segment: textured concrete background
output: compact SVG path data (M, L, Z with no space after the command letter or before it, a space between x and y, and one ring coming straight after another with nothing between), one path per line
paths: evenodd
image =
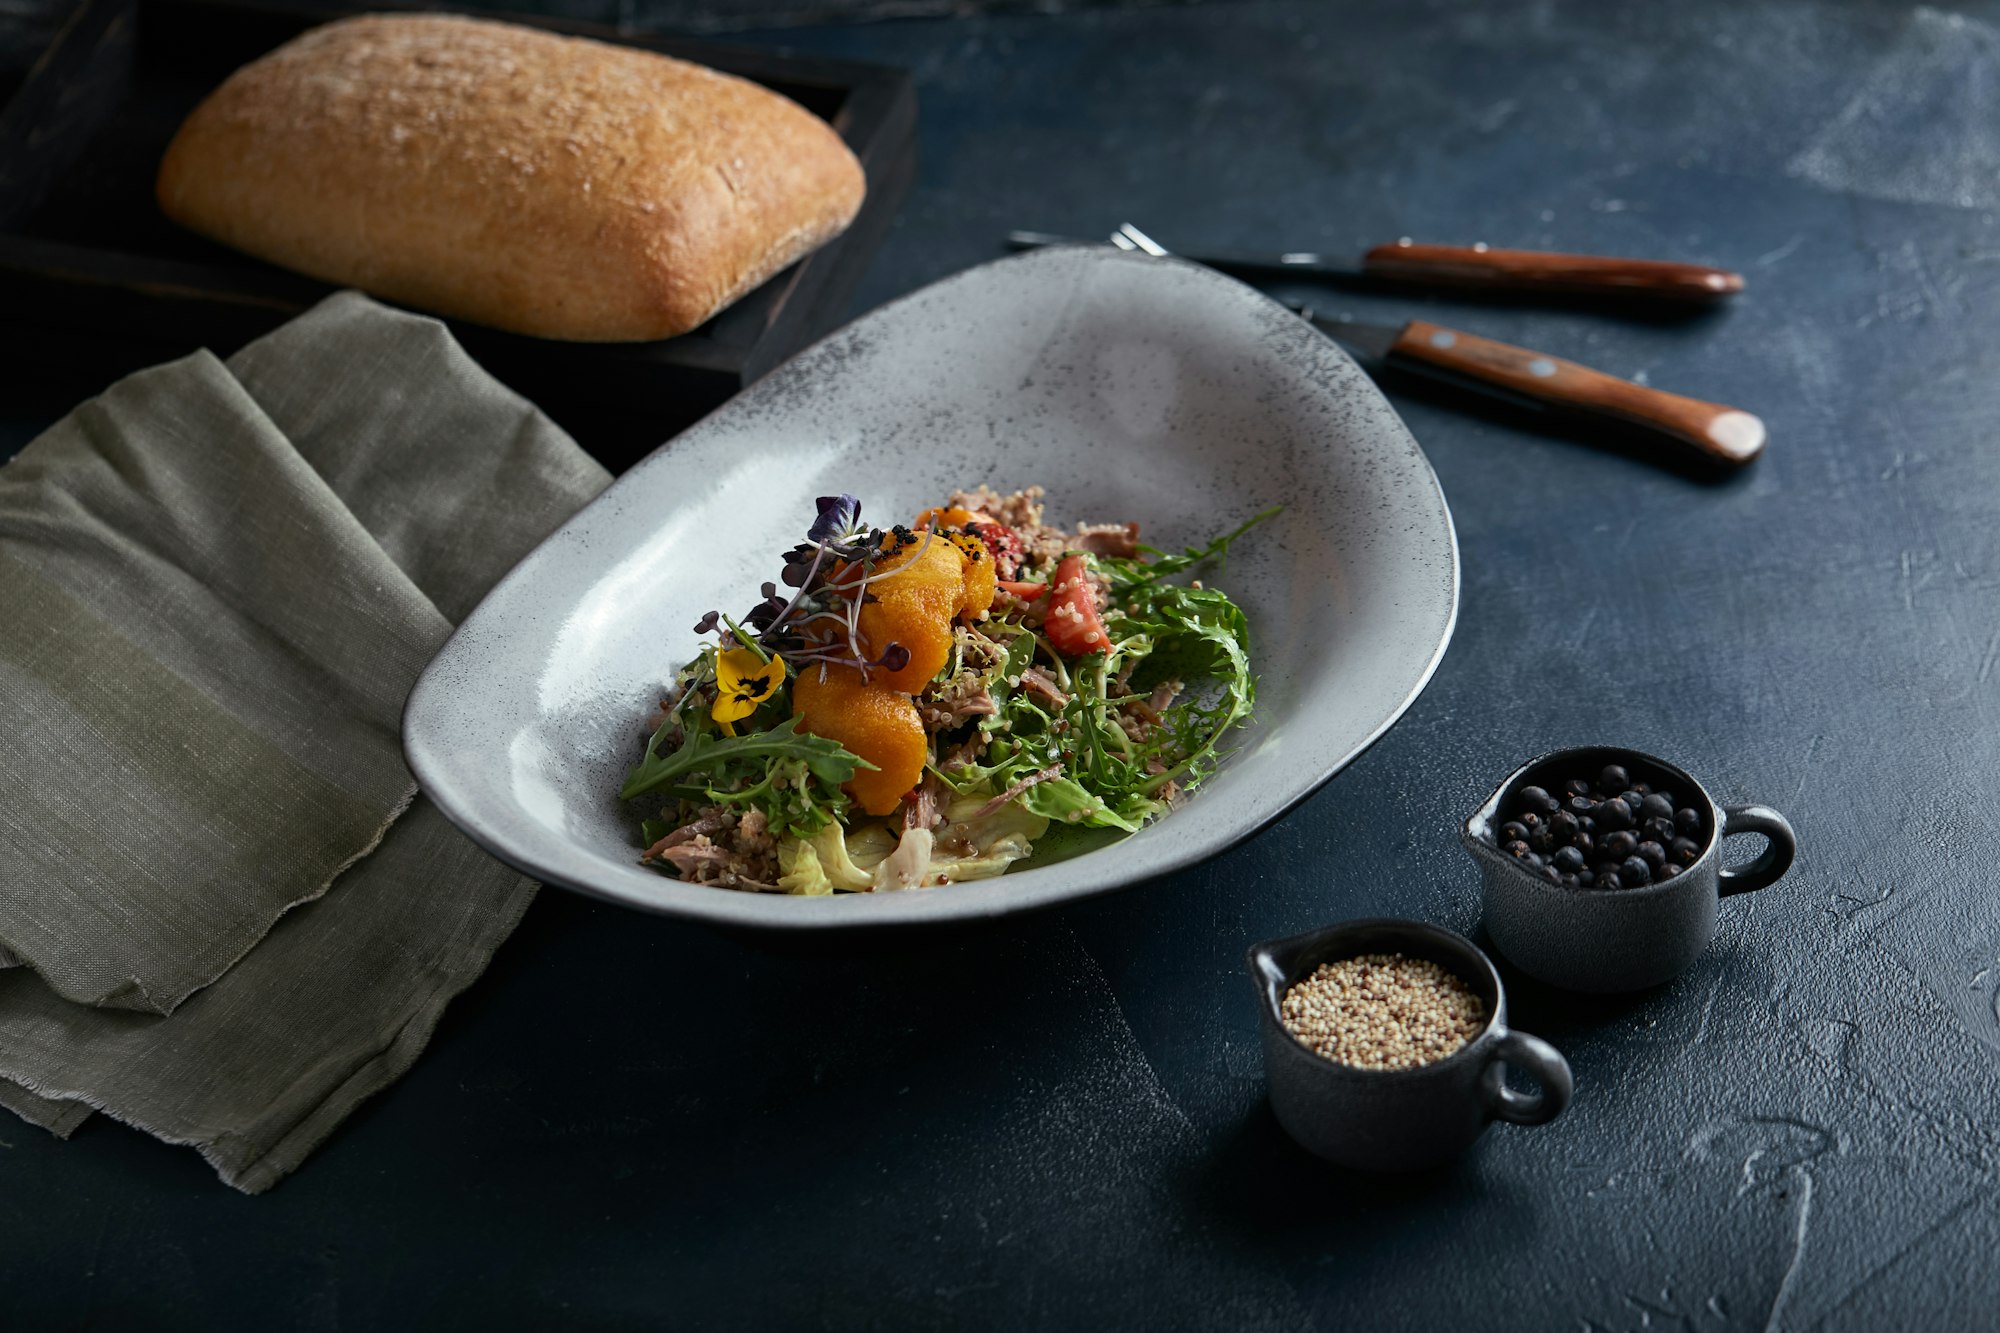
M1746 272L1750 290L1721 316L1669 324L1546 309L1305 292L1327 309L1436 318L1764 414L1774 443L1747 476L1714 485L1408 396L1396 399L1444 481L1464 547L1459 633L1432 687L1379 746L1277 828L1220 862L1102 902L946 937L812 948L724 936L545 893L488 978L454 1006L429 1056L270 1197L236 1198L192 1154L98 1123L67 1145L0 1123L0 1322L28 1327L871 1327L1829 1329L1992 1327L1999 1304L2000 909L1994 894L2000 697L2000 320L2000 9L1696 0L1679 3L1258 3L949 17L754 33L745 40L911 66L922 97L922 175L854 310L995 255L1010 226L1099 233L1128 217L1173 246L1348 249L1399 235L1700 259ZM1515 983L1515 1022L1564 1048L1578 1076L1573 1110L1547 1129L1497 1128L1455 1168L1411 1180L1342 1178L1291 1148L1264 1107L1245 945L1349 915L1406 914L1476 929L1476 878L1452 831L1498 777L1530 753L1582 742L1628 743L1680 761L1725 801L1763 800L1793 817L1803 852L1786 882L1725 906L1719 939L1691 973L1653 994L1586 1002ZM692 25L695 9L640 1L609 17Z

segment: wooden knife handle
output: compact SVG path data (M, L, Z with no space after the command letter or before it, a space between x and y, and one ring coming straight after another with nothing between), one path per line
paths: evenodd
M1761 420L1751 413L1658 390L1541 353L1421 321L1411 321L1389 351L1391 361L1408 360L1504 389L1546 406L1576 414L1608 417L1651 429L1685 443L1726 464L1741 466L1756 457L1766 444L1766 430Z
M1710 302L1743 290L1744 278L1734 272L1693 264L1521 250L1413 244L1403 241L1370 249L1363 258L1363 273L1399 282L1467 288L1530 290L1575 294L1618 295L1690 302Z

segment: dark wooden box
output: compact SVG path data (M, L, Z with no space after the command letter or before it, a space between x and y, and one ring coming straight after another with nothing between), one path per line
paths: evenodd
M0 116L0 379L13 403L58 411L132 370L206 346L223 355L307 308L333 289L204 240L169 223L155 205L152 188L160 155L186 113L231 71L310 26L352 13L398 8L453 9L451 4L378 4L350 9L264 0L82 0ZM650 49L743 76L790 97L831 122L866 168L868 198L849 232L782 273L697 330L671 340L638 344L575 344L525 338L454 321L453 331L483 366L536 402L613 467L622 466L696 419L832 326L880 242L914 172L915 99L909 76L900 69L617 32L579 23L512 15L511 21Z

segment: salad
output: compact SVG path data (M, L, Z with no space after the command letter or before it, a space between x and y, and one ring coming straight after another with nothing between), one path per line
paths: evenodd
M1055 823L1133 832L1171 808L1215 770L1226 732L1250 713L1255 692L1244 613L1223 593L1188 575L1224 557L1232 541L1277 510L1264 511L1206 545L1170 554L1139 544L1137 524L1083 524L1072 532L1045 524L1039 486L1002 497L981 486L887 529L866 525L854 496L823 497L804 541L783 553L782 583L764 583L761 601L739 619L711 611L694 630L712 638L677 674L620 796L647 801L642 861L688 881L741 890L812 895L903 890L996 876L1029 854Z

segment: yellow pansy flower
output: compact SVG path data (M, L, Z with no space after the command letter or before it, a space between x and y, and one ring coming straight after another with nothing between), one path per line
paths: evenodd
M786 677L786 666L781 656L772 653L767 659L751 648L741 647L721 653L717 659L717 695L710 714L730 736L734 734L733 723L747 718L783 684Z

